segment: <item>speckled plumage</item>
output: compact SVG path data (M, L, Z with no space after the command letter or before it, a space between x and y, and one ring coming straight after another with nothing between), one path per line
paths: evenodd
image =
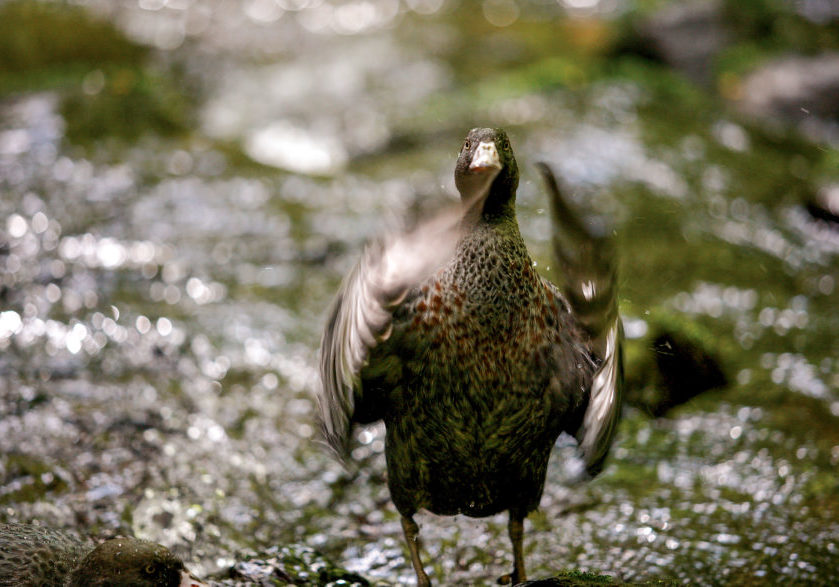
M95 546L92 542L75 537L67 533L30 525L9 524L0 526L0 586L40 585L47 587L63 587L66 579L74 569L78 567L81 561Z
M569 274L564 293L536 273L515 219L515 203L518 169L505 132L498 129L472 129L456 163L455 180L464 205L455 223L436 222L432 236L423 225L406 235L391 236L370 247L341 287L324 334L321 359L323 427L327 440L339 454L347 451L352 424L384 419L386 427L386 456L391 497L401 515L419 585L430 584L417 555L415 513L423 508L441 515L465 514L482 518L508 509L515 562L512 581L525 580L521 540L523 519L539 504L552 445L563 430L578 436L590 472L598 472L613 436L620 405L620 348L614 286L614 265L607 254L589 270L564 262ZM560 216L568 211L548 169L544 169L554 201L555 222L567 224ZM575 238L602 253L601 241L584 231ZM581 226L572 218L571 229Z
M389 482L392 499L400 512L411 513L423 508L438 514L484 516L513 508L524 515L539 504L549 452L565 421L582 412L585 388L594 369L586 348L576 340L581 334L555 289L535 273L517 230L500 235L497 226L477 226L464 236L446 267L418 289L393 313L393 336L370 352L369 366L361 371L362 386L375 389L379 364L399 365L402 371L398 385L387 388L386 439Z
M203 583L188 574L182 561L161 545L133 538L117 537L98 544L88 539L83 539L66 532L28 524L2 524L0 528L0 587L203 587Z

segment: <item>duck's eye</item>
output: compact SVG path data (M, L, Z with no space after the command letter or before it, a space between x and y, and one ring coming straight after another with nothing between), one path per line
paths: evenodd
M503 150L506 151L510 151L511 147L510 146L509 140L505 138L503 141L502 146Z
M144 569L145 574L149 575L153 575L155 572L155 566L152 564L147 564Z
M467 138L467 140L465 140L463 147L464 150L469 150L470 148L470 142Z

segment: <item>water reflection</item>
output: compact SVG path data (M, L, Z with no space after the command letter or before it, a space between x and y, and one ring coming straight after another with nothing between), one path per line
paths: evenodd
M323 175L332 174L342 169L347 161L348 157L341 144L333 139L313 136L302 129L291 126L285 122L277 122L266 128L256 131L246 139L245 150L256 161L294 172L315 175Z

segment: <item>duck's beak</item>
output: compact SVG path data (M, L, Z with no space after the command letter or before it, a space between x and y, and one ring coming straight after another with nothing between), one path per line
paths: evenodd
M497 149L494 142L485 141L480 143L476 149L469 167L470 171L481 173L490 171L499 172L502 167Z
M207 583L203 582L194 575L187 570L184 570L180 572L181 578L179 585L179 587L208 587Z

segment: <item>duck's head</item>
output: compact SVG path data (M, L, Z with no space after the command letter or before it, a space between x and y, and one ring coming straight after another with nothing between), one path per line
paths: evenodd
M463 201L470 205L483 200L481 212L482 217L490 217L514 214L515 194L518 185L519 175L517 164L507 135L502 129L474 128L467 135L460 152L455 169L455 183Z
M70 584L74 587L88 586L131 587L208 587L188 571L181 560L166 548L161 545L147 541L132 538L118 537L106 541L99 545L85 557L79 567L73 571Z

